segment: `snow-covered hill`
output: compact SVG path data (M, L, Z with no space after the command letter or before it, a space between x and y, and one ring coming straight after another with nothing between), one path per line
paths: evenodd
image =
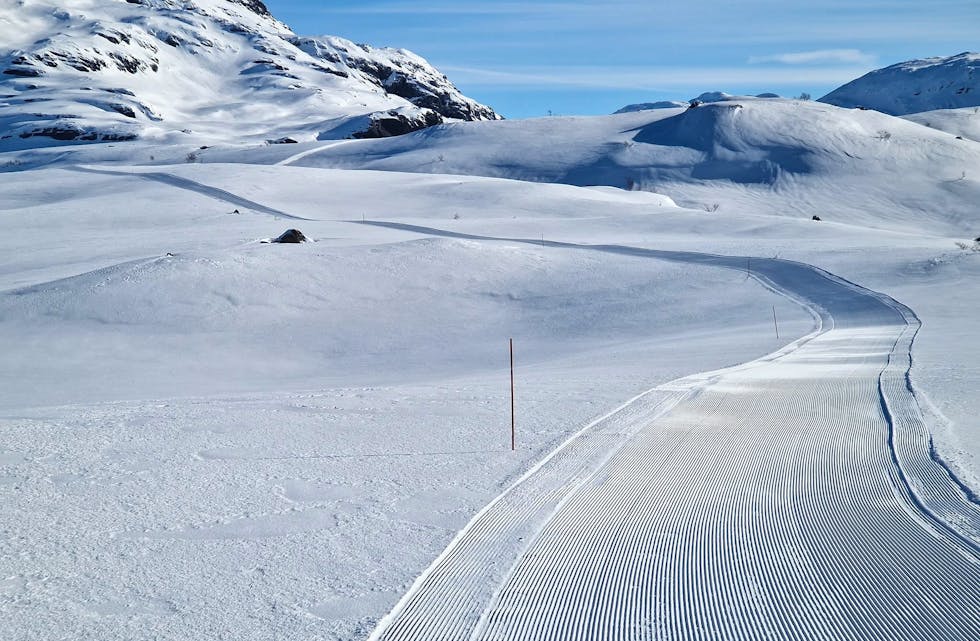
M753 96L738 96L719 91L712 91L703 93L697 97L685 102L673 100L660 101L649 103L639 103L627 105L613 113L616 114L629 113L641 111L682 107L686 107L693 103L700 104L752 98L779 98L779 95L771 93L766 93Z
M980 201L980 144L878 112L842 109L818 102L782 99L742 99L705 104L690 109L663 109L600 117L552 118L494 123L467 123L438 127L396 139L367 141L324 149L297 160L299 165L476 175L587 186L600 185L665 194L683 206L722 212L766 212L876 227L977 235L976 203ZM214 159L228 159L215 149Z
M638 103L627 105L613 113L615 114L630 113L634 112L661 109L680 108L688 107L688 103L672 100L667 100L648 103Z
M903 116L905 119L967 139L980 142L980 107L969 107L957 109L944 109L913 114Z
M274 18L260 0L17 0L0 6L0 150L82 141L147 139L208 144L219 141L231 141L362 137L393 135L454 119L476 120L497 118L493 110L464 97L447 78L414 53L396 49L376 49L335 37L301 38Z
M980 53L965 52L951 57L937 57L904 62L871 72L839 88L819 99L822 102L849 108L862 107L894 115L899 115L944 109L967 107L980 105Z
M205 150L167 140L36 148L0 154L0 464L0 515L11 551L0 558L0 639L14 641L43 639L364 639L474 514L578 431L599 451L614 452L635 427L714 448L709 458L656 449L676 462L719 460L728 469L753 458L717 456L720 433L792 466L827 423L834 450L887 452L881 389L915 389L935 445L922 456L952 462L966 488L980 488L975 320L980 287L978 143L885 114L804 101L741 99L681 108L598 117L446 124L396 138L275 145L220 143ZM909 364L908 353L880 371L895 339L841 323L833 347L796 364L844 375L826 396L812 397L811 375L794 368L778 396L759 397L770 379L752 365L739 380L703 376L699 419L666 430L648 420L662 396L636 396L686 374L744 362L808 333L816 321L799 302L770 288L764 267L775 256L820 267L908 304L922 320L909 379L893 376ZM890 472L866 466L826 468L830 459L806 455L821 467L812 478L846 487L873 476L883 482L879 496L897 497ZM730 411L746 404L760 408L831 408L830 423ZM508 345L516 345L517 451L509 449ZM313 242L286 246L260 242L295 225ZM652 249L698 252L706 262L664 263ZM596 478L574 457L554 456L583 480ZM735 419L750 431L741 435L701 417ZM522 548L535 539L512 534L492 538ZM423 171L431 174L325 169L333 166ZM884 592L878 613L891 618L895 594ZM768 447L777 433L790 438L790 449ZM809 298L848 308L855 298ZM444 174L480 174L578 186ZM735 484L739 496L766 486Z

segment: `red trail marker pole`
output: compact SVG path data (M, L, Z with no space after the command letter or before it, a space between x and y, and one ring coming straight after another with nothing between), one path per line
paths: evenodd
M510 371L511 393L511 446L512 452L516 450L515 406L514 391L514 358L513 341L512 337L509 341L510 351Z

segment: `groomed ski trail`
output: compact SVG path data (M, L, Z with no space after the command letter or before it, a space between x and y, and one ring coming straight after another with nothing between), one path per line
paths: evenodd
M752 258L752 276L769 287L807 305L821 319L820 329L778 352L745 365L682 379L642 395L578 433L477 515L375 629L371 640L451 640L815 639L976 641L980 634L980 510L932 453L908 372L918 320L908 307L812 266L785 260ZM487 238L395 223L370 223L418 233L609 252L746 270L746 258L612 246L586 246L537 240Z

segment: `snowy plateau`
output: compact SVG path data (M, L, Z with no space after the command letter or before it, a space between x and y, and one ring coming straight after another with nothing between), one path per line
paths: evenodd
M980 637L980 180L980 93L970 79L978 54L903 63L876 75L877 88L839 90L852 104L710 93L701 105L640 103L610 116L500 120L412 52L295 35L256 0L2 0L0 18L0 640L55 640L740 639L977 641ZM510 338L514 346L516 450L511 448ZM299 229L308 242L270 243L288 229Z

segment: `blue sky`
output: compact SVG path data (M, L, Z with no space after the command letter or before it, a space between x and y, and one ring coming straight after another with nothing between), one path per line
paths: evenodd
M740 94L771 92L792 96L806 91L816 98L872 69L908 59L980 50L980 0L787 0L780 2L749 0L562 2L488 2L472 0L265 0L271 11L302 35L336 35L372 45L403 47L420 54L449 76L463 92L512 118L560 114L607 114L629 103L688 98L713 89Z

